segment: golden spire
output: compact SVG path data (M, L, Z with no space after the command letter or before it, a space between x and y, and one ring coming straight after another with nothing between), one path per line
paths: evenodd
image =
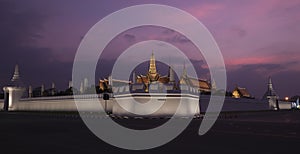
M149 73L152 74L156 74L157 73L156 68L156 64L154 54L152 50L151 60L150 58L150 60Z
M157 75L156 64L155 59L153 51L152 52L152 53L150 61L149 71L147 76L148 76L150 82L155 81L157 81L159 77L158 73Z

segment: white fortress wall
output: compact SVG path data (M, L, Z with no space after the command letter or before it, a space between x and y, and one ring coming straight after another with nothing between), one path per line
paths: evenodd
M0 99L0 109L3 109L4 104L4 100L2 99Z
M121 103L128 109L132 111L136 110L135 106L130 102L129 102L127 98L122 99L118 99L118 102L114 101L113 111L112 111L114 114L126 116L151 116L149 117L156 116L172 116L177 110L177 115L180 116L193 116L195 115L191 113L200 114L199 110L199 106L198 99L185 97L182 98L182 107L178 108L180 101L180 97L155 97L154 99L164 104L159 108L159 109L152 113L152 109L150 108L145 108L141 109L144 111L140 111L138 112L151 113L153 114L145 115L139 115L131 113L126 110L121 106L118 103ZM138 97L140 98L135 98L138 102L147 103L148 100L149 102L149 98L143 97Z
M280 101L278 102L279 106L279 109L291 109L291 102Z
M55 97L41 97L21 99L19 102L14 103L12 108L9 110L18 111L77 111L77 108L73 98L73 96L59 96ZM260 100L254 99L249 99L241 98L237 99L226 96L222 111L252 111L269 110L269 106L268 102ZM158 101L162 101L164 104L160 109L149 116L173 115L177 109L179 102L177 97L159 98L158 96ZM111 100L107 100L107 111L116 114L124 115L128 115L128 112L115 102L114 98L109 99ZM193 101L189 100L189 98L184 98L183 102L184 107L178 111L179 115L189 115L194 109L192 103ZM201 95L200 100L200 104L197 109L196 113L199 113L199 107L201 110L201 112L205 112L207 108L210 96L206 95ZM91 111L95 111L95 108L85 104L88 104L89 99L85 99L91 97L88 95L81 95L82 99L80 99L80 103L84 103L84 110ZM279 101L279 109L291 109L291 103L289 102ZM121 103L125 106L134 110L134 106L125 99L119 103ZM138 97L140 98L134 98L141 102L147 102L148 98ZM105 102L102 98L98 98L101 104L105 107ZM1 110L3 107L3 100L0 100L0 104ZM144 108L145 112L150 109Z
M44 97L30 98L22 99L19 101L14 103L11 109L13 111L77 111L76 104L72 96L59 96L57 97ZM177 110L180 101L179 100L180 97L156 97L157 101L161 101L163 104L158 110L148 116L172 116ZM182 108L178 109L178 116L192 116L191 112L192 113L199 114L199 106L198 99L187 97L182 97ZM119 115L123 115L132 116L135 114L130 114L117 103L114 98L107 101L106 106L107 111ZM88 95L84 95L86 96L81 96L80 103L83 103L85 108L82 110L89 111L98 111L92 106L87 105L90 100ZM119 102L131 109L134 110L135 107L126 98ZM135 98L139 102L146 102L150 99L146 97ZM99 98L100 103L105 107L105 100ZM145 112L151 109L151 105L149 108L144 108ZM142 112L144 111L139 111Z
M75 102L73 96L58 96L56 97L42 97L30 98L22 99L18 102L14 103L13 108L10 110L17 111L77 111L76 103ZM85 111L97 111L94 107L89 105L88 103L92 97L89 96L91 95L81 95L79 99L80 103L84 103L82 110ZM107 103L107 108L108 110L112 110L111 101L112 100L108 100ZM103 106L104 107L105 105L105 101L100 98L99 97L99 101Z

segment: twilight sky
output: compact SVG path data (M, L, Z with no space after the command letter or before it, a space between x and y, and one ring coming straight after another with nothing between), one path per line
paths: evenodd
M242 87L246 87L254 96L260 98L265 91L268 76L272 76L274 87L280 97L300 94L300 83L299 79L300 73L300 0L247 0L243 1L237 0L205 0L185 1L177 0L167 1L155 1L131 0L126 1L112 0L30 0L23 1L16 0L0 0L0 43L1 51L0 62L0 87L4 86L11 78L15 63L19 64L23 82L27 85L38 86L44 83L47 89L51 86L51 82L55 82L58 88L62 90L67 88L68 82L71 78L73 59L82 38L92 26L104 17L115 11L129 6L146 3L165 4L187 11L197 18L207 27L214 37L220 48L226 64L228 79L228 89L232 90L236 84ZM111 65L120 53L129 46L144 40L157 39L171 43L185 50L185 54L193 60L194 66L199 66L198 74L200 78L207 78L205 62L201 55L196 55L190 42L176 32L156 27L142 27L130 30L118 35L105 50L103 54L105 62ZM104 70L99 66L101 72L99 78L109 73L109 70Z

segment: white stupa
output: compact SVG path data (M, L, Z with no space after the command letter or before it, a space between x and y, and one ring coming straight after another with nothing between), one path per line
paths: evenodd
M263 97L263 100L268 100L269 106L269 108L273 110L277 110L279 109L278 100L279 97L278 96L273 88L273 86L272 81L270 76L269 78L268 87L266 92L265 93Z
M23 94L23 93L25 90L21 81L20 78L19 68L17 64L15 67L15 70L11 80L11 83L7 86L3 88L4 92L4 105L3 109L7 111L9 110L13 110L15 102L16 103L17 103Z
M267 99L271 97L273 97L278 98L278 97L273 87L272 81L270 76L269 78L268 85L268 86L267 90L264 95L263 98L263 99Z

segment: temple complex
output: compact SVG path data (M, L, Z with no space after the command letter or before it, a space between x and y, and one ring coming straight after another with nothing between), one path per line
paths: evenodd
M156 66L156 62L155 57L153 52L152 54L149 63L149 68L147 74L142 74L138 75L137 76L135 72L131 73L133 74L132 81L123 81L114 79L110 76L106 79L99 80L99 86L102 92L103 91L110 91L109 88L113 88L113 83L115 87L116 86L121 85L118 83L125 83L129 85L132 92L159 92L167 91L173 93L171 92L176 92L182 90L186 90L190 87L197 89L198 89L198 92L209 93L210 93L211 89L211 85L208 81L190 77L188 75L184 64L183 71L183 72L178 82L175 81L175 73L171 66L169 66L168 74L163 76L164 75L159 74L159 73Z

